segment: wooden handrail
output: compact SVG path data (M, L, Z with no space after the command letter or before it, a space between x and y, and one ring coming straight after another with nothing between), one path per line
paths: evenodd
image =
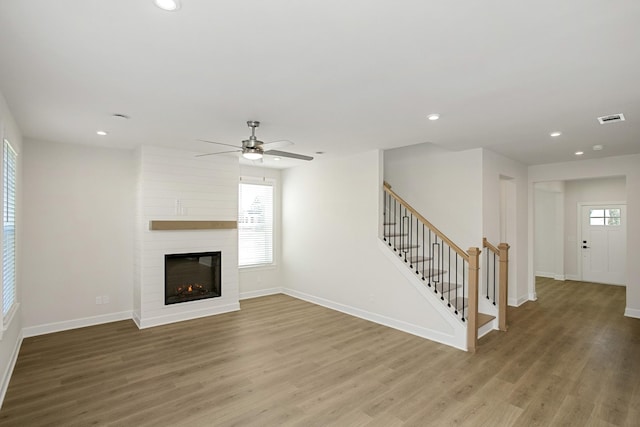
M400 203L423 223L432 231L452 248L464 259L469 263L469 254L454 243L445 235L426 219L419 213L410 205L403 199L392 190L390 185L386 182L384 182L384 189L395 199Z
M483 247L490 249L490 250L498 255L499 255L499 249L491 244L486 238L483 238Z

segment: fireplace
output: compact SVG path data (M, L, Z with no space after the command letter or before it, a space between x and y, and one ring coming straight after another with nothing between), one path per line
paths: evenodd
M165 255L165 305L217 297L221 297L221 252L202 252L200 253L170 254Z

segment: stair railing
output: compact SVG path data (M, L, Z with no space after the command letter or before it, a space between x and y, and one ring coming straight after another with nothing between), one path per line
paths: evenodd
M480 248L473 247L465 252L392 190L390 185L385 181L383 199L383 239L388 245L409 267L452 311L467 327L467 350L474 353L477 341L478 309L478 277Z
M486 253L486 271L485 290L486 298L492 300L493 304L497 306L498 310L498 326L501 331L507 331L507 317L508 285L508 253L510 246L506 243L500 243L497 247L493 245L485 238L483 238L483 247L489 249Z

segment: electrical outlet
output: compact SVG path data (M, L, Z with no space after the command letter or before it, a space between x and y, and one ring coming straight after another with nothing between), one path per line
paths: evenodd
M102 297L99 296L95 298L95 304L97 305L101 305L102 303Z
M109 296L102 296L102 302L103 304L107 304L111 301L110 300Z

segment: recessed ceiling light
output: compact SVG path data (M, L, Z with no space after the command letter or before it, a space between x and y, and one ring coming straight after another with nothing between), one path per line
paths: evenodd
M603 145L597 144L599 145L595 145L591 148L595 151L601 151L603 149Z
M558 131L555 131L549 134L551 135L549 136L553 137L557 137L562 135L562 133Z
M154 0L154 4L158 7L166 11L174 11L179 9L180 5L179 0Z
M96 133L98 134L96 135L105 136L108 134L106 131L99 130Z
M576 156L580 156L584 154L584 152L582 151L577 151L574 153Z
M438 120L440 117L440 115L436 113L435 113L427 116L428 119L432 121Z
M279 161L282 159L279 157L274 157L273 160L275 161Z

